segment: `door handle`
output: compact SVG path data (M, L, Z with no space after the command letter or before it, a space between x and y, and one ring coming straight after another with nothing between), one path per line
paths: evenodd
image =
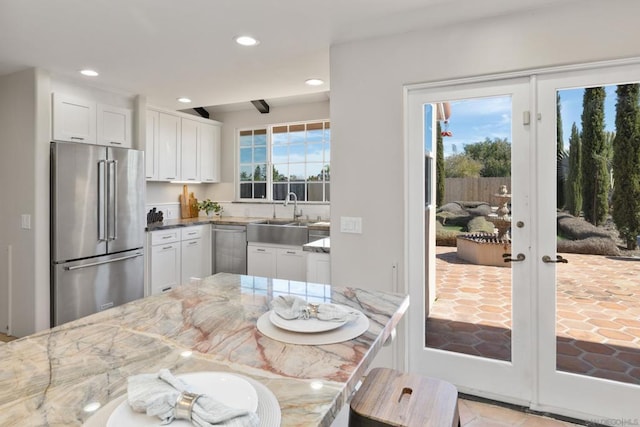
M556 259L555 260L553 259L549 256L548 255L544 255L541 260L545 263L568 263L568 260L564 258L560 255L556 255Z
M106 173L106 161L101 159L98 163L98 232L98 241L107 241L106 233L106 221L107 221L105 209L106 209L105 197Z
M524 261L526 258L524 254L522 253L518 253L516 257L517 258L511 258L512 253L506 253L502 255L504 262L517 262Z
M122 261L138 257L143 255L143 253L137 253L135 254L126 256L112 259L104 261L95 262L87 264L80 265L74 266L66 266L62 268L67 271L72 271L80 269L93 267L111 263L116 262Z

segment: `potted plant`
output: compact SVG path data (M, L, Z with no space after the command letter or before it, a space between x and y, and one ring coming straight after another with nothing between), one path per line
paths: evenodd
M209 218L213 212L216 216L220 215L224 208L217 202L213 202L209 199L199 202L198 205L199 210L204 211Z

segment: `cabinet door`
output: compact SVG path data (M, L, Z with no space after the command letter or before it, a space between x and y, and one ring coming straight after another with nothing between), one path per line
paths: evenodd
M182 241L182 254L181 252L182 262L181 283L185 284L190 282L192 278L202 278L206 276L203 273L203 263L202 252L203 248L201 239L194 239L190 240Z
M306 281L306 269L307 269L305 255L305 253L300 249L277 248L277 258L276 265L277 263L276 278L283 279L301 281Z
M179 176L180 154L179 148L180 144L180 118L175 116L164 113L159 113L158 146L158 179L164 181L177 180Z
M276 250L273 248L249 245L247 251L247 275L274 278L276 277Z
M200 126L201 131L200 136L201 151L200 162L201 180L204 182L220 182L220 126L201 123Z
M100 104L97 105L97 143L102 145L128 147L132 147L132 134L131 111L130 109L116 107Z
M58 141L82 142L96 144L96 103L56 93L53 96L53 124L52 128L53 132L52 139Z
M196 121L182 118L181 141L181 180L188 181L200 181L199 152L199 137L198 133L199 129L199 123Z
M151 266L150 271L151 294L153 295L169 291L180 284L180 279L181 247L179 242L153 246L152 245L150 262Z
M314 283L330 284L331 282L330 255L326 253L315 253L311 252L306 254L307 262L307 270L306 281Z
M159 113L151 110L147 110L146 115L146 133L145 156L145 174L147 180L155 180L159 179L158 172L158 141L159 119Z

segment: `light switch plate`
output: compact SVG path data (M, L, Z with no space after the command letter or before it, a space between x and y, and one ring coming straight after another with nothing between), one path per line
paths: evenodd
M340 231L344 233L362 234L362 217L340 217Z
M26 230L31 229L31 215L27 214L22 214L21 217L21 228Z

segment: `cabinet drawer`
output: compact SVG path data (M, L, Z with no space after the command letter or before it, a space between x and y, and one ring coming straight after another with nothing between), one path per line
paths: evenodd
M204 229L208 226L204 225L202 226L192 226L186 227L181 229L181 240L186 240L197 239L201 238L205 231Z
M155 231L151 232L151 244L154 245L177 242L180 240L180 229L171 229L165 230Z

